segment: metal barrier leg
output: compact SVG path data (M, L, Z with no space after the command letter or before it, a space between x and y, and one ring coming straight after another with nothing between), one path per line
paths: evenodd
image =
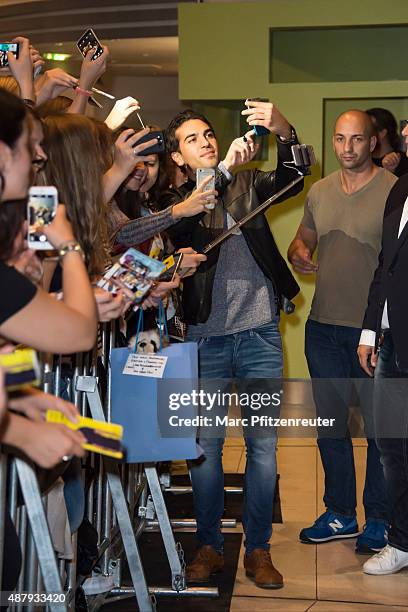
M157 521L148 519L147 524L152 526L157 523L161 533L165 547L172 575L172 590L160 587L153 591L158 595L162 595L166 596L177 595L189 597L199 596L214 598L219 597L219 592L217 587L186 587L185 578L185 569L184 552L180 545L175 542L172 526L178 524L178 521L170 521L164 499L163 495L162 488L155 464L145 464L144 468L155 510ZM197 522L193 521L195 527Z
M40 567L44 583L45 589L47 593L62 593L62 588L61 581L58 567L43 506L36 476L32 467L20 459L14 459L31 529L37 552ZM49 602L47 607L52 612L56 611L67 610L66 604Z
M172 588L176 591L180 591L185 589L185 570L184 553L180 544L176 544L173 533L159 480L156 468L154 464L145 464L144 468L159 524L161 533L169 562L172 578Z
M121 534L138 605L141 612L153 612L155 605L150 596L130 516L121 482L117 465L111 460L104 458L103 460L106 469L108 484L110 489L119 527ZM88 401L91 414L94 419L106 421L95 377L89 376L79 376L76 383L76 387L77 391L85 392Z

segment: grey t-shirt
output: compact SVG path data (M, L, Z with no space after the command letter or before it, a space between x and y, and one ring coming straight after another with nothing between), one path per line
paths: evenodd
M317 261L319 268L316 277L316 287L309 318L322 323L360 328L362 323L367 303L369 287L378 263L378 256L381 246L382 226L385 203L389 193L397 178L382 167L369 183L357 192L346 194L341 186L341 172L337 171L314 184L308 194L304 208L304 214L301 224L317 233L318 245Z
M209 317L205 323L188 326L188 337L192 339L200 337L220 336L236 333L261 326L270 322L274 318L276 309L273 284L262 272L251 253L243 235L239 233L228 238L221 246L213 286L211 311Z

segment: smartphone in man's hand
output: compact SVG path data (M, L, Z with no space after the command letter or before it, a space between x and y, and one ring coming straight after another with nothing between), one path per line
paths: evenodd
M214 168L198 168L196 171L196 187L199 188L200 186L207 178L212 177L208 182L204 188L204 191L211 191L215 190L215 180L216 172ZM215 206L214 202L210 204L206 204L205 207L209 210L213 209Z

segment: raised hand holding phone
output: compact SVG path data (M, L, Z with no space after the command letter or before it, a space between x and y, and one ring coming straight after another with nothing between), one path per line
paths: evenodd
M15 37L12 42L18 44L18 58L11 52L6 53L10 70L12 74L15 78L20 88L20 95L22 99L27 99L35 102L35 97L33 73L33 64L30 49L30 44L28 39L23 37Z
M68 242L75 241L75 238L72 226L66 215L66 209L64 204L58 204L54 218L50 224L44 226L43 231L46 236L48 241L52 244L55 249L59 249L64 244Z
M197 168L196 173L196 183L198 189L208 177L209 180L204 184L203 190L206 192L215 190L215 168ZM215 207L215 201L209 201L205 206L206 209L211 210Z
M269 136L270 132L268 128L263 126L264 125L254 125L253 127L253 131L256 136ZM244 103L248 108L248 103L251 101L261 101L260 98L247 98Z
M102 53L98 54L95 59L95 48L88 49L88 50L82 62L80 76L78 86L84 90L90 90L98 80L105 72L110 55L109 52L108 47L104 46L102 48Z
M247 123L255 130L255 127L262 126L270 132L275 134L286 140L290 140L292 133L291 127L287 120L273 103L256 100L247 99L244 104L248 107L245 110L241 111L241 115L246 116Z
M218 192L214 189L207 191L206 188L212 180L212 176L207 176L196 189L192 192L190 196L183 201L173 206L172 213L174 219L179 219L187 217L191 217L206 211L208 205L215 204L217 200Z
M57 189L53 186L44 186L42 187L30 187L29 194L27 215L28 221L28 235L27 239L29 248L37 250L53 250L53 245L48 241L43 229L52 222L56 214L58 203L58 194Z
M90 27L83 34L77 42L77 47L83 56L85 58L90 50L94 50L94 54L92 55L91 60L94 61L101 55L102 55L104 50L95 33Z
M124 173L124 179L132 172L136 165L140 162L148 161L146 151L156 144L157 141L153 138L150 138L150 129L146 128L136 133L133 129L124 130L118 137L115 143L114 165Z
M8 53L12 53L17 60L19 56L19 44L15 42L2 42L0 45L0 69L7 69L9 72L9 66Z

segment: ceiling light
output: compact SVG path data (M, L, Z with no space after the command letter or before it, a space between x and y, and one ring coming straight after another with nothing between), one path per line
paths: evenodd
M72 54L57 53L53 53L49 52L51 53L44 53L43 55L44 59L48 60L57 61L62 61L62 62L70 58Z

